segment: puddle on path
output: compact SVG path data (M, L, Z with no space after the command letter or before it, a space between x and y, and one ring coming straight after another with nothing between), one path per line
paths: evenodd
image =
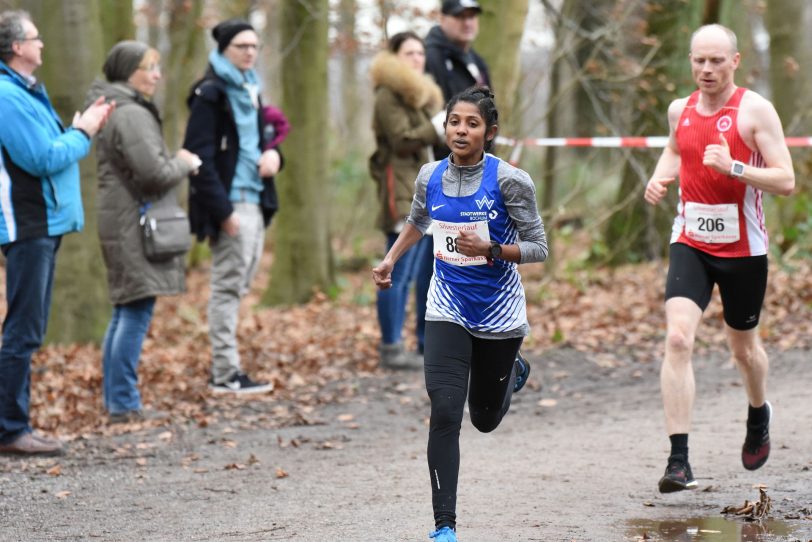
M803 523L780 520L766 520L761 523L730 519L720 516L698 518L658 520L642 519L628 521L627 540L635 541L650 540L654 542L765 542L792 541L805 542L812 539L809 526Z

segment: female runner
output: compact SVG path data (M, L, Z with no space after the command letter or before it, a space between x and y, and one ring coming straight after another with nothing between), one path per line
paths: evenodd
M471 422L481 433L495 430L509 409L512 393L521 389L527 379L530 367L518 354L521 343L529 331L524 292L516 264L546 260L548 252L544 228L536 206L535 187L529 175L488 153L498 130L498 115L490 89L479 87L460 92L448 102L444 135L452 154L446 159L424 165L418 174L414 199L407 224L379 266L372 270L374 282L381 290L391 286L391 272L399 257L421 239L428 226L433 223L435 267L427 302L425 346L425 383L432 407L427 451L435 525L435 530L428 535L437 542L456 542L456 496L460 461L459 435L467 396Z

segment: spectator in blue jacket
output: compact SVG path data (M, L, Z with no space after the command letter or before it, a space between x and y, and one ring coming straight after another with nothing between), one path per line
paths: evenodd
M88 154L92 137L105 123L115 104L105 104L103 96L81 114L76 113L71 127L65 128L53 108L44 87L32 75L42 62L43 39L27 13L22 11L0 12L0 165L0 247L6 259L7 312L3 325L0 352L0 454L51 455L62 453L62 444L57 440L34 433L29 422L31 356L42 344L48 320L56 255L62 235L81 230L83 218L78 161Z
M195 85L189 98L190 114L183 147L198 155L202 162L198 174L190 177L189 215L192 230L200 240L209 239L212 253L211 292L208 308L209 335L212 355L212 370L210 388L214 393L243 394L269 391L272 384L255 381L242 371L237 344L237 328L241 297L247 292L258 267L263 250L265 230L277 208L277 199L273 176L281 169L281 156L276 148L265 149L266 130L260 94L260 80L254 68L258 56L259 37L247 21L232 19L217 24L212 33L218 47L209 54L209 67L205 77Z

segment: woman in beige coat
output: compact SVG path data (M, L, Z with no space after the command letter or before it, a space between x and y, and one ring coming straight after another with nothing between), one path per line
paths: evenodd
M143 417L141 400L137 385L137 368L143 341L150 323L156 296L180 294L185 290L185 270L182 256L157 263L148 261L144 255L139 224L142 202L156 203L165 198L177 198L176 188L200 164L197 156L183 149L174 156L169 153L162 136L160 116L150 100L161 77L158 52L137 41L124 41L115 45L108 54L103 70L106 80L96 80L89 91L87 99L91 102L100 96L116 102L116 109L99 135L96 148L98 163L98 230L107 273L110 300L114 305L112 318L103 342L103 381L104 403L111 423L134 421Z
M429 76L424 74L425 52L422 40L413 32L402 32L391 37L387 49L374 58L371 68L371 76L375 89L375 100L373 126L376 138L376 150L369 162L370 172L378 187L379 205L378 225L387 237L387 251L397 238L411 209L415 179L421 166L430 161L431 146L440 140L431 118L443 108L442 92ZM377 306L382 338L380 349L382 365L392 367L411 367L419 364L419 359L404 350L401 336L410 286L419 273L427 273L430 279L431 269L419 270L422 252L427 251L431 254L431 238L428 236L400 258L392 273L392 288L378 292ZM425 310L425 292L418 291L417 308L418 347L422 347L422 333Z

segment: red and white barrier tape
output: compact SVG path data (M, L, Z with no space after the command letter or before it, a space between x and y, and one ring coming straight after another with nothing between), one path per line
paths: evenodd
M497 136L496 140L497 144L510 146L518 149L524 146L559 147L592 147L615 148L664 148L668 141L668 136L642 137L598 137L576 138L532 138L518 139L501 136ZM812 146L812 137L787 137L786 142L789 147L807 147Z
M642 137L598 137L576 138L534 138L516 139L497 135L496 144L514 147L508 160L512 164L517 164L525 146L549 147L581 147L604 148L664 148L667 144L668 136ZM785 140L788 147L812 147L812 137L787 137Z

